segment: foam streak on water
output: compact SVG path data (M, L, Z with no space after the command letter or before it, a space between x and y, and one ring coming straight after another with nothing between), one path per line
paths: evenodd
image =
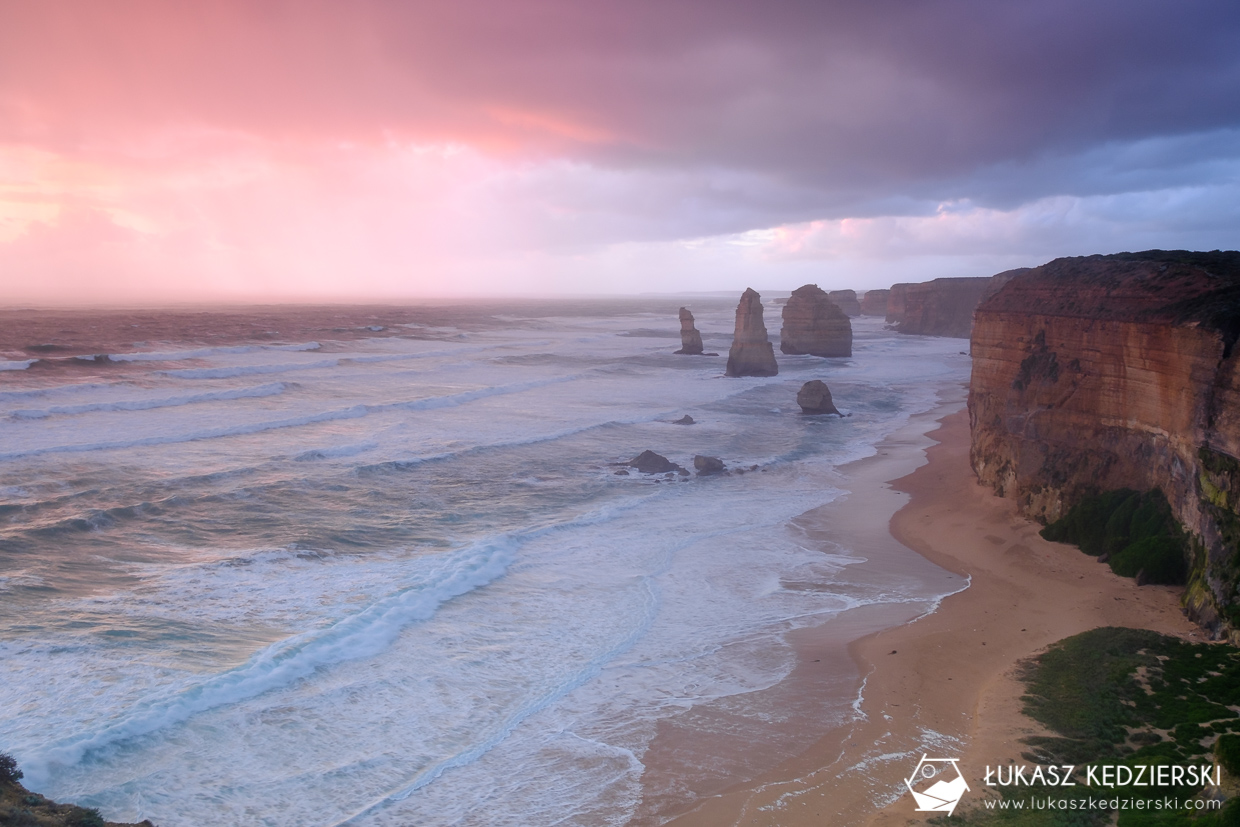
M840 494L835 466L859 457L968 376L960 341L893 336L873 320L857 320L854 358L781 357L781 375L767 379L723 379L721 357L676 357L675 314L577 304L571 314L452 315L453 323L336 342L315 329L287 342L202 345L202 337L110 347L108 360L62 369L9 369L0 383L0 750L14 753L39 792L101 808L111 820L152 819L165 827L211 823L278 825L624 824L642 800L643 757L660 721L685 720L706 702L744 704L793 668L787 633L869 603L932 605L942 586L895 574L886 582L848 583L854 552L812 548L788 521ZM646 448L691 468L694 454L719 456L742 476L666 479L617 474L614 464ZM845 418L799 416L795 391L811 377L828 381ZM709 349L726 352L732 308L703 301L695 310ZM827 709L848 715L850 684Z

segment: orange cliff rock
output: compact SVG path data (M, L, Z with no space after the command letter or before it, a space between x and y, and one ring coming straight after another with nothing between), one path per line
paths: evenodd
M1153 252L1059 259L1016 276L978 306L971 342L974 361L968 405L972 432L971 461L980 482L1013 499L1024 514L1043 521L1055 521L1084 496L1117 488L1162 489L1175 514L1193 538L1196 556L1186 601L1193 619L1220 634L1240 626L1240 554L1240 357L1235 346L1240 332L1240 253Z

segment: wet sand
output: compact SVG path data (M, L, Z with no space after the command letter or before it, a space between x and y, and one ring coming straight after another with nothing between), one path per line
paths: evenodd
M1020 713L1022 689L1014 674L1019 662L1059 639L1099 626L1132 626L1200 639L1198 629L1181 615L1178 588L1136 585L1074 548L1041 540L1038 526L1018 516L1011 502L994 496L976 483L968 463L969 438L967 412L957 409L926 439L916 434L916 423L879 447L879 455L843 468L851 495L802 517L807 534L836 539L868 557L870 567L907 558L906 546L970 587L949 596L929 614L924 605L865 607L793 636L800 663L783 687L786 692L816 692L814 675L830 669L858 684L861 696L851 722L820 735L810 747L745 781L715 791L697 790L697 803L671 822L678 827L719 827L723 825L900 825L925 820L902 783L922 756L957 757L972 789L960 806L981 800L983 766L1021 760L1021 738L1036 732L1036 725ZM674 743L691 744L693 733L681 730L674 738L656 740L646 761L651 779L675 770ZM921 446L933 441L920 468Z

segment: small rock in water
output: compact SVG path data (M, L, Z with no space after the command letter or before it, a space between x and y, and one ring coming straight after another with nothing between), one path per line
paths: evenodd
M615 475L628 476L629 476L629 472L626 470L621 469L614 472Z
M694 459L694 465L699 476L705 476L719 474L725 472L725 465L721 459L714 457L700 455L696 455Z
M643 473L652 474L658 474L678 471L681 467L662 456L650 450L646 450L633 459L624 464Z
M835 407L828 386L820 380L811 380L803 385L797 395L797 402L804 414L832 414L841 415Z
M680 419L674 421L670 424L689 425L696 424L694 419L689 415L685 415Z

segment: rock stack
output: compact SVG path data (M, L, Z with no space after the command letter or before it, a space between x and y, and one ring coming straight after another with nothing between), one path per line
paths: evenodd
M682 306L679 310L679 318L681 326L681 334L682 346L675 354L692 355L703 355L703 343L700 333L695 327L695 321L691 312Z
M737 307L734 339L729 355L725 374L732 377L749 376L773 376L778 374L778 368L763 320L763 307L758 293L749 287L743 294Z
M820 380L811 380L803 385L797 395L797 403L801 408L804 414L839 414L840 412L835 408L831 394L827 385Z
M866 291L861 300L861 314L867 316L886 316L889 294L889 289L876 289Z
M861 306L853 289L831 291L828 295L829 299L849 316L853 317L861 315Z
M808 354L825 357L851 356L852 332L850 320L843 310L831 301L828 294L815 285L805 285L794 291L782 310L783 326L781 332L781 351L788 354Z

